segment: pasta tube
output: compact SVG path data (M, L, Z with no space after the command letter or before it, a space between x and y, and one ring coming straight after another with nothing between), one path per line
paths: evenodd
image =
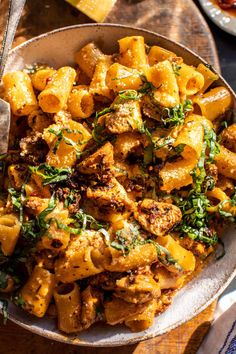
M220 149L220 153L215 156L215 159L218 170L220 174L229 178L236 180L236 153L232 152L223 146L221 144Z
M144 37L140 36L132 36L130 37L125 37L121 39L118 41L120 54L119 59L120 64L124 65L124 66L136 69L141 72L145 73L147 66L147 60L145 48Z
M176 54L164 48L157 46L152 46L149 51L148 56L149 65L152 66L162 61L164 61L176 57Z
M137 332L145 330L151 326L153 325L154 320L157 308L157 303L155 299L153 299L153 300L149 302L143 312L140 313L132 316L129 316L125 321L125 325L131 329L132 331Z
M16 71L14 72L10 72L3 76L3 81L5 90L5 94L6 100L10 103L13 114L17 116L22 116L30 114L33 110L37 109L38 105L37 100L35 96L30 78L28 74L24 72L20 71Z
M146 303L142 304L137 304L129 303L121 299L117 298L113 298L111 301L107 301L104 305L105 313L106 320L108 324L113 325L120 323L122 323L127 319L132 316L135 316L143 312L147 306L147 304Z
M104 55L96 45L92 42L91 42L79 50L75 55L75 61L90 79L92 79L97 64L99 59L103 57Z
M44 68L46 69L41 69L36 71L35 73L31 75L31 79L33 86L36 90L40 91L44 90L48 82L49 82L52 80L53 76L56 72L57 71L51 68Z
M179 90L176 79L171 63L167 59L149 68L147 72L147 79L157 88L154 91L154 97L156 101L160 104L165 107L173 107L179 104Z
M212 89L208 92L201 96L198 96L193 99L194 107L194 113L204 116L211 121L215 120L218 117L223 114L232 107L232 102L233 102L231 94L225 87L217 87Z
M110 100L112 98L112 94L110 89L107 85L106 82L106 78L107 72L109 68L112 64L112 58L113 57L105 55L107 56L104 56L99 59L94 72L91 83L90 84L90 91L92 94L99 95L106 97Z
M56 278L61 281L65 283L70 282L100 273L104 270L103 265L104 261L106 261L106 257L104 255L104 244L103 237L97 232L87 230L89 231L84 231L82 235L78 236L71 241L66 251L64 256L58 259L55 264L55 270Z
M160 172L160 176L163 182L161 189L165 191L170 192L174 189L178 189L182 187L192 183L192 178L190 173L195 166L201 154L203 142L204 131L202 123L204 122L204 118L195 115L191 115L186 119L185 123L176 140L174 144L177 148L178 145L184 144L184 148L181 154L184 159L171 163L167 162L161 170Z
M71 114L72 118L81 119L87 118L91 116L94 111L94 103L93 96L89 91L89 87L88 87L84 85L80 85L73 88L68 100L68 109Z
M140 74L137 70L130 68L128 68L118 63L113 63L110 67L107 72L106 81L106 83L108 87L116 92L129 89L138 90L143 85L142 80L140 76Z
M178 260L179 265L182 267L185 272L190 272L194 271L196 263L195 257L192 253L181 246L180 246L178 242L173 239L172 237L168 235L168 236L158 238L158 242L168 250L173 258L177 260ZM170 265L166 266L166 268L172 272L177 272L176 268Z
M38 98L39 100L39 104L41 108L44 112L51 113L56 113L63 109L65 106L69 97L74 81L76 77L76 72L73 68L69 67L62 67L53 75L52 80L48 82L44 90L40 94Z
M40 318L44 316L46 312L52 297L55 284L55 276L49 272L49 271L38 266L36 266L33 271L28 281L23 287L20 292L20 294L24 302L24 309L36 316Z
M193 67L182 63L179 72L178 70L177 80L179 88L180 94L184 94L189 96L194 95L200 91L203 88L204 84L204 76Z
M70 283L66 284L62 284L57 287L54 292L54 297L56 305L58 317L58 328L62 331L66 333L74 333L80 331L82 328L80 321L81 311L81 299L79 286L75 283Z
M49 152L46 159L47 163L55 167L70 167L74 165L77 159L77 157L84 149L86 145L91 138L91 135L87 129L81 124L72 120L70 120L62 126L58 124L56 125L51 125L48 129L44 131L44 138L48 144L50 148Z
M0 216L0 237L1 249L4 255L9 256L13 253L15 247L20 234L21 225L18 219L15 215L11 214L8 214Z
M197 68L196 70L202 74L204 78L204 85L200 91L200 93L204 93L211 85L214 81L218 80L219 76L216 74L211 70L203 64L201 63L200 63Z
M133 269L151 264L157 260L157 254L156 247L152 244L146 244L137 246L130 251L128 255L124 256L122 252L117 250L110 246L108 251L107 249L105 253L111 257L111 263L105 265L105 269L114 272L124 272Z

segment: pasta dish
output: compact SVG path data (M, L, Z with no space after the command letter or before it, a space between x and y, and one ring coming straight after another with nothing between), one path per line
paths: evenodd
M133 331L143 331L153 324L154 318L168 307L177 291L201 270L213 253L219 257L224 255L223 241L220 237L227 224L235 221L236 211L235 181L236 177L236 126L233 122L233 98L228 89L217 85L218 77L209 65L200 64L195 68L172 52L157 45L148 46L140 35L119 39L119 53L105 54L93 43L88 43L75 54L75 67L65 66L58 69L39 63L20 71L9 72L3 77L4 97L10 104L12 113L8 152L0 156L0 289L3 312L6 318L8 298L23 309L36 317L55 316L59 330L69 334L88 329L93 323L101 321L111 325L123 323Z

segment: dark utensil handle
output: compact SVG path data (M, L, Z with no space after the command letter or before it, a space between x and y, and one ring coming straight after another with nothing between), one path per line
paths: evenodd
M8 11L6 26L3 38L2 46L0 54L0 81L1 81L7 59L8 53L11 48L19 21L26 0L9 0L9 4Z

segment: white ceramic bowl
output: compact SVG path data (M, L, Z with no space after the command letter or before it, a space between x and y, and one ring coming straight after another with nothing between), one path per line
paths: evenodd
M74 337L66 336L57 330L55 321L46 317L42 319L38 319L26 313L10 302L9 307L10 319L21 326L33 332L51 339L83 346L98 346L103 347L130 344L165 333L196 316L221 294L236 274L236 240L234 228L226 232L225 239L226 256L218 261L213 261L204 269L202 273L176 294L171 306L162 314L156 318L153 326L143 332L133 333L123 326L111 326L98 324ZM91 41L97 42L101 49L108 53L112 53L118 49L117 40L128 35L143 35L147 44L153 45L157 44L177 53L189 64L197 65L204 60L186 48L164 37L149 31L119 25L103 24L93 24L68 27L49 32L26 42L12 50L9 56L6 71L21 69L28 65L36 62L47 63L57 68L64 65L73 65L74 53L84 45ZM225 85L232 91L224 80L220 77L218 84Z

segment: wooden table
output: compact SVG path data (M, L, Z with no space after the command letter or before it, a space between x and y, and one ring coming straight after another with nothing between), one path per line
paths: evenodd
M0 324L0 354L51 354L60 353L73 354L77 353L85 354L195 354L209 327L213 316L216 303L214 303L192 320L169 333L141 343L136 345L114 348L93 349L89 348L79 348L69 345L53 342L24 330L9 321L6 325ZM199 53L202 57L219 69L219 63L213 38L203 18L191 0L118 0L114 8L105 21L109 22L127 24L152 30L167 36L174 40L182 43ZM92 21L62 0L28 0L18 29L15 41L16 45L32 37L59 27ZM4 20L4 0L0 10L0 22Z

